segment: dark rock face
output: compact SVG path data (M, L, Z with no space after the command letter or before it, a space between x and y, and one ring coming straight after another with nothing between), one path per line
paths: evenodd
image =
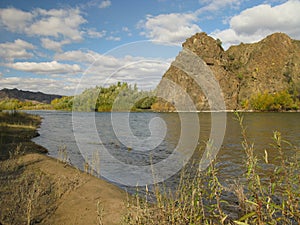
M257 43L251 44L241 44L237 46L232 46L226 52L222 49L220 41L216 40L204 33L198 33L188 39L183 44L183 50L178 56L164 75L157 89L159 96L169 96L173 93L172 99L179 99L181 95L172 92L173 87L168 86L165 82L161 82L165 79L172 81L188 94L199 111L208 110L214 110L214 106L209 103L211 97L204 86L199 84L188 71L194 70L197 66L194 62L185 60L183 69L176 66L182 59L180 55L185 51L189 51L197 56L206 63L207 68L212 72L211 74L217 82L220 88L227 110L241 109L241 105L243 101L250 99L253 94L266 91L270 93L285 90L297 90L300 94L300 41L290 39L287 35L280 33L276 33L269 36ZM166 98L159 98L152 108L156 111L175 111L174 101L169 101L170 97ZM197 76L202 78L202 82L209 76L207 72L199 71ZM209 87L211 91L215 91L213 88Z
M34 101L44 103L50 104L53 99L64 97L60 95L47 94L40 92L35 92L19 90L15 88L16 89L5 89L7 88L0 90L0 100L9 99L17 99L21 101Z

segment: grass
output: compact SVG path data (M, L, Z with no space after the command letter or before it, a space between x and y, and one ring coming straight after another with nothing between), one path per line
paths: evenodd
M15 111L9 111L7 112L0 112L0 160L8 159L10 155L15 155L15 151L19 148L19 153L38 152L42 152L44 153L48 151L42 147L37 145L30 140L38 135L38 132L36 130L39 126L41 122L41 118L38 116Z
M9 160L1 161L0 164L0 200L3 204L0 205L0 221L4 224L34 224L38 223L50 213L56 209L54 204L57 199L55 194L56 190L54 186L54 183L48 175L37 169L35 170L27 170L19 155L13 155Z
M26 129L32 129L32 130L36 129L36 127L32 125L15 124L11 124L3 122L1 124L0 122L0 127L9 127L13 128Z
M39 116L27 114L22 112L16 111L8 111L4 112L0 112L0 124L8 124L13 125L17 124L18 125L22 125L33 126L38 127L41 122L41 118Z
M299 159L295 158L290 159L285 156L283 146L286 141L282 140L280 133L276 131L273 135L273 147L277 150L279 165L275 166L269 162L267 151L262 159L255 155L254 144L249 142L247 136L246 129L243 124L243 117L237 113L237 120L239 121L243 138L242 143L242 147L245 153L244 172L242 179L234 181L232 187L225 187L219 181L219 174L214 161L206 171L196 171L195 175L191 175L187 172L183 172L181 176L181 180L178 188L174 191L167 190L158 185L155 186L155 202L148 202L150 194L146 186L146 195L142 198L138 195L128 202L128 212L124 219L124 224L235 224L239 225L256 224L300 224L300 164ZM262 164L268 165L270 169L270 173L262 175Z

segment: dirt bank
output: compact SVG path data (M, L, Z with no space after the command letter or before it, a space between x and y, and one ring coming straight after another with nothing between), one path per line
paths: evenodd
M62 162L43 154L33 153L34 152L41 152L41 147L29 141L36 133L36 129L39 124L38 119L25 114L12 116L0 113L1 148L2 156L6 156L0 162L0 224L69 224L120 224L123 216L126 212L126 207L127 195L124 191L109 183L87 174Z
M126 193L115 186L104 181L87 174L47 156L39 154L29 154L1 162L0 171L1 178L0 181L0 223L7 224L26 224L29 220L31 225L37 223L48 224L101 224L100 221L104 224L120 224L122 217L125 213Z

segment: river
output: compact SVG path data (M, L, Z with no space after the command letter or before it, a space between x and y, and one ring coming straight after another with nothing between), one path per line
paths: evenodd
M211 113L161 113L114 113L112 118L112 113L78 113L72 116L72 112L51 111L29 111L32 113L40 115L43 119L39 132L40 136L33 139L34 142L47 148L50 156L55 158L59 157L59 148L65 147L68 155L68 162L82 170L86 160L91 164L98 156L98 168L102 177L122 187L149 184L149 177L154 178L153 165L157 172L163 174L159 181L168 180L172 185L172 180L183 165L181 161L200 161L207 143L211 134L213 120ZM280 131L283 139L289 141L292 145L284 144L284 150L288 157L299 157L300 136L300 113L243 113L244 119L244 125L247 129L247 135L249 142L254 143L255 153L261 158L267 149L270 164L277 164L278 152L272 144L273 131ZM237 178L242 175L245 155L241 144L242 140L241 129L234 113L226 113L225 135L220 149L216 150L217 156L217 167L224 183ZM130 130L125 126L129 125ZM218 129L217 125L214 129Z

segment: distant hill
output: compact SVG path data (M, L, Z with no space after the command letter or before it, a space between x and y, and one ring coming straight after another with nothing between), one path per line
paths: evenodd
M16 99L22 101L33 101L37 102L50 104L52 100L56 99L57 98L61 98L64 96L51 94L47 94L40 92L35 92L19 90L15 88L13 89L5 89L7 88L0 90L0 102L1 100L12 99Z
M193 78L175 65L184 63L185 71L195 71L194 61L184 58L184 50L191 52L203 60L213 73L220 86L223 95L227 110L244 109L259 109L263 108L254 104L259 102L253 102L255 95L257 101L263 101L262 98L267 100L262 104L268 104L266 101L272 98L276 93L280 93L276 100L285 102L284 98L293 100L295 105L299 108L300 90L300 41L291 39L289 36L283 33L275 33L256 43L250 44L242 44L230 47L228 50L224 51L220 40L216 40L204 33L198 33L187 39L182 45L184 47L163 77L179 85L191 98L199 111L210 109L207 97ZM161 96L169 96L168 99L179 99L181 94L173 91L174 88L163 82L164 78L159 84L157 89ZM155 111L174 111L174 106L160 98L152 107ZM273 106L269 109L282 110L275 100ZM270 96L265 96L259 97L260 92ZM206 75L199 73L197 76L202 77Z

